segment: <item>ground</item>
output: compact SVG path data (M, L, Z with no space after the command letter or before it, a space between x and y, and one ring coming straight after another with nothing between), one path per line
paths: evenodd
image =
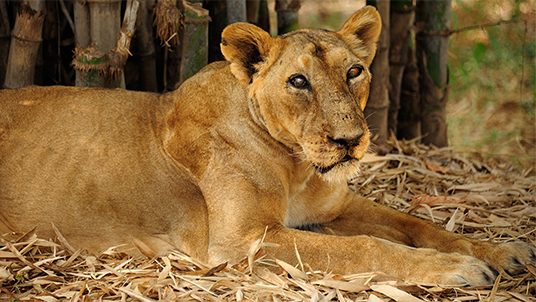
M344 275L331 274L328 267L325 271L311 271L305 262L287 263L263 259L263 251L271 245L259 240L239 264L232 266L225 264L211 268L179 252L153 259L134 259L110 249L98 256L91 256L73 249L61 236L54 242L38 238L31 233L6 236L0 240L0 301L61 301L91 301L101 299L107 301L206 300L227 301L255 300L262 301L328 301L332 300L351 301L536 301L536 267L529 267L524 274L514 277L502 275L497 279L493 288L470 289L458 288L443 288L404 283L379 273ZM369 155L364 160L362 177L351 186L357 193L425 219L431 220L447 229L481 240L500 242L520 240L536 244L536 177L528 175L530 171L522 170L502 161L466 157L447 149L436 149L409 142L392 142L395 151L384 156Z

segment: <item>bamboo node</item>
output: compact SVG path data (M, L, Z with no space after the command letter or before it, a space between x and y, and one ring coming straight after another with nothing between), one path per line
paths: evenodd
M154 22L156 25L157 30L156 31L159 38L165 45L169 44L173 46L178 46L180 42L178 36L179 27L182 21L182 14L173 2L172 0L163 0L157 2L155 9L155 18Z
M85 48L76 47L74 53L74 58L72 64L73 68L83 72L87 72L93 70L97 71L100 74L107 74L108 72L109 66L106 54L102 53L94 44L89 47Z

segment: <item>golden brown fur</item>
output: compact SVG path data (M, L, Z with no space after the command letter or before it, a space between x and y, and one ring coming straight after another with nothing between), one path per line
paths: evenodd
M266 233L266 240L279 246L268 250L271 256L294 262L296 244L303 260L315 268L344 273L379 271L411 281L457 285L490 285L494 276L493 268L515 273L534 260L534 247L523 243L494 244L474 241L440 229L424 221L361 198L349 191L346 182L359 174L358 162L368 148L370 135L363 116L371 77L368 68L373 58L380 29L379 14L368 6L355 13L338 32L303 30L274 38L255 26L242 23L231 25L223 32L222 51L228 61L211 64L186 82L176 91L162 95L118 90L55 87L0 90L0 232L36 230L42 236L54 236L52 224L76 247L97 251L118 244L143 246L145 253L161 253L175 248L210 263L238 260L245 255L251 243ZM317 232L297 230L314 224Z

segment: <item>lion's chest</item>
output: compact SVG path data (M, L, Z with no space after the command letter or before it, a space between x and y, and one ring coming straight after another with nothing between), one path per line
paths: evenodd
M345 190L341 190L340 186L327 184L311 171L307 174L303 175L299 182L292 184L289 191L290 193L287 203L287 207L284 219L285 226L293 228L314 224L324 223L333 220L339 214L340 210L344 205L344 198Z

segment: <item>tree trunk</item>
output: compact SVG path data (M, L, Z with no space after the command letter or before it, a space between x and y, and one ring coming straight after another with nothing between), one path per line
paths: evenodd
M416 60L416 55L415 34L413 28L410 33L408 44L407 63L403 74L400 97L400 108L398 113L397 138L402 139L414 139L421 136L421 98L419 86L419 72Z
M259 25L259 20L260 4L260 0L247 0L246 4L247 10L247 22L254 24Z
M397 128L398 114L400 107L400 96L403 73L407 63L410 38L410 30L413 25L414 19L414 7L411 0L400 0L391 2L390 13L390 34L389 57L390 78L389 97L390 101L389 105L388 124L388 130L393 133L397 133Z
M6 76L4 86L8 88L15 88L32 85L34 81L35 69L42 32L44 17L43 9L44 7L44 1L34 2L34 8L30 7L27 3L23 3L19 10L13 30L7 66Z
M180 80L178 85L196 73L207 64L208 56L208 24L210 19L208 11L202 8L200 3L190 5L187 1L183 1L184 15L181 49Z
M89 5L90 28L91 42L99 52L105 55L116 45L121 27L120 13L121 13L121 0L86 0ZM98 86L109 87L125 87L123 74L118 78L114 78L111 74L106 71L104 73L100 72L97 76L101 84Z
M75 38L76 42L75 43L77 49L84 49L88 47L91 39L90 35L89 18L89 8L87 4L84 0L75 0L74 5ZM81 70L75 66L76 75L75 84L77 86L99 86L96 84L92 85L90 79L96 77L96 71L85 70ZM77 62L83 59L79 58L75 55L73 62ZM95 73L95 75L89 74L90 73Z
M89 47L90 42L91 38L90 36L89 15L89 8L85 0L75 0L74 5L74 10L75 32L75 36L77 47L84 48Z
M81 17L80 23L82 27L89 23L90 40L89 40L90 46L85 48L79 47L75 50L75 54L73 62L74 68L78 71L77 86L108 87L110 88L119 87L125 88L124 74L123 69L129 54L129 49L134 30L139 2L136 0L131 0L127 1L126 9L122 28L120 23L121 0L86 0L90 7L83 6L84 2L79 2L75 4L75 17ZM77 29L76 36L80 43L88 43L87 37ZM89 14L86 13L89 7Z
M139 71L140 83L140 88L145 91L157 91L157 83L156 79L157 75L156 70L156 63L153 30L153 9L155 4L155 0L144 0L146 1L141 1L138 16L138 25L136 29L136 35L135 35L138 52L137 54L140 58L140 67Z
M7 9L6 2L0 0L0 86L1 88L4 84L7 67L7 61L9 53L10 37L10 32L11 32L8 13Z
M372 79L369 99L365 109L365 113L369 127L373 134L374 141L378 148L378 152L383 153L388 133L387 127L388 123L389 95L389 16L390 4L389 0L376 0L376 6L382 18L382 28L377 52L371 67Z
M155 22L157 35L164 45L165 45L163 53L163 81L164 91L171 89L179 82L180 77L179 73L180 67L180 60L179 41L180 43L179 31L182 20L181 13L175 0L160 0L156 3L155 12ZM182 1L177 4L181 5Z
M418 0L417 5L416 20L417 28L424 29L417 33L417 62L419 67L421 96L423 144L431 144L439 147L448 146L446 115L446 104L448 97L448 75L447 64L448 36L437 34L449 29L450 21L450 14L451 0L442 0L432 1Z
M227 0L227 16L228 22L229 24L237 22L246 22L247 20L246 0Z
M298 29L299 25L298 12L301 6L301 0L276 0L275 9L277 13L278 34L280 35Z
M110 79L118 83L122 79L121 87L125 89L124 76L124 66L130 54L129 48L130 50L131 39L134 34L135 30L137 15L139 4L138 0L127 0L127 2L119 36L114 47L108 53L108 60ZM119 88L119 85L115 86Z
M226 1L206 1L207 7L210 13L210 17L212 21L209 26L209 62L217 61L225 59L221 53L220 48L221 38L221 34L223 30L228 24L226 4Z
M269 33L271 32L270 27L270 23L268 5L268 0L260 0L259 7L259 11L258 26Z

